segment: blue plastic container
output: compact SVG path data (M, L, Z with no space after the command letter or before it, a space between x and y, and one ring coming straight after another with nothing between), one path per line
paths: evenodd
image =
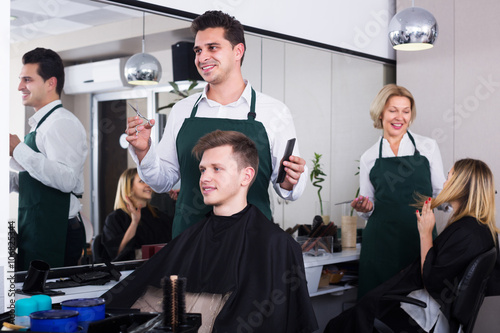
M51 298L47 295L39 294L41 295L35 295L31 297L31 299L36 301L37 303L37 310L40 311L48 310L52 309L52 302Z
M78 321L78 325L82 326L83 332L87 331L89 323L95 321L101 320L105 318L105 302L103 298L83 298L81 299L76 299L68 300L61 302L62 309L69 310L74 310L79 312Z
M31 331L42 332L76 332L79 330L78 325L78 312L71 310L47 310L45 311L39 311L35 312L30 315Z

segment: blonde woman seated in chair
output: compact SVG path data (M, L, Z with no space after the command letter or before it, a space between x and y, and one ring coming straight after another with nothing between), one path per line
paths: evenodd
M171 240L172 230L172 219L149 203L152 197L153 191L146 183L140 179L136 168L131 168L126 170L121 174L118 184L114 207L115 210L106 217L105 223L103 228L102 243L107 253L108 259L113 260L125 260L142 259L142 254L141 249L142 245L167 243Z
M375 318L379 318L396 332L428 332L432 329L436 332L456 332L457 324L451 317L452 294L468 265L478 256L496 246L498 229L495 224L495 192L492 172L484 162L471 159L463 159L456 162L449 172L442 191L435 199L427 198L420 203L421 209L416 211L421 254L419 259L386 282L371 291L361 298L356 306L342 313L330 321L324 332L372 332ZM433 209L448 202L454 210L444 230L433 242L431 234L436 222ZM386 294L417 297L427 303L427 313L416 314L406 305L400 306L399 302L380 300Z

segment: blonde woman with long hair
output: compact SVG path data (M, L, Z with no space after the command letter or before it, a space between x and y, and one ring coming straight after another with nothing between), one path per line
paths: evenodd
M114 207L115 210L107 216L103 230L102 242L107 252L109 259L120 260L129 260L141 258L140 251L142 245L166 243L171 240L172 221L167 215L149 204L153 193L152 189L140 179L136 168L132 168L124 171L119 179Z
M361 298L356 306L330 321L325 332L372 332L373 320L383 314L382 321L389 325L394 331L421 332L422 327L426 332L434 327L434 332L457 332L457 324L450 317L453 293L470 262L483 253L497 246L497 234L499 230L495 223L495 194L493 174L488 166L482 161L471 159L463 159L456 162L449 172L442 191L436 198L422 198L417 207L423 207L415 212L420 236L420 258L396 275ZM406 306L399 306L399 302L391 302L391 307L379 299L386 294L410 295L427 303L427 313L418 313ZM433 209L445 203L452 205L453 212L445 228L433 241L431 235L436 223ZM498 264L489 283L490 288L498 284Z

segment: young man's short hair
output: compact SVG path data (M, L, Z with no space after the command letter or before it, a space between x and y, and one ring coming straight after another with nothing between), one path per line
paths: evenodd
M229 41L233 48L238 44L242 43L244 46L244 50L246 50L246 45L244 35L244 30L242 24L232 16L229 15L220 11L208 11L194 19L191 25L191 31L196 35L197 32L206 30L208 28L223 28L225 32L224 38ZM241 63L242 65L244 53L241 59Z
M194 146L192 151L198 160L201 160L203 153L207 150L223 146L228 146L232 147L234 157L237 162L238 168L240 170L246 167L252 167L255 171L256 176L258 172L259 159L257 147L254 142L245 135L236 131L226 131L216 130L201 137L195 146Z
M23 65L30 64L39 64L38 73L42 78L45 81L54 76L57 80L56 92L60 97L64 86L65 78L64 66L61 58L54 50L48 49L38 47L24 54L22 59Z

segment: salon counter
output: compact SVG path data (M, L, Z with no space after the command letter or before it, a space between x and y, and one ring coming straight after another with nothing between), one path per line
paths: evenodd
M349 249L345 249L341 252L324 255L320 257L308 257L304 256L304 266L310 294L314 310L321 328L325 326L327 321L332 318L335 313L340 313L344 308L345 304L355 302L356 298L357 289L349 283L342 285L334 285L318 288L319 281L323 267L327 265L358 261L360 253L360 244L357 248ZM98 297L124 279L134 271L134 267L125 264L117 263L116 268L120 271L121 275L119 281L112 280L104 285L90 285L66 288L52 288L55 290L64 292L65 294L52 297L52 303L57 304L69 299L88 298ZM66 277L70 275L75 271L81 271L83 266L77 266L73 268L57 269L51 270L47 282L57 281L59 277ZM16 293L16 299L26 298L30 296L19 293ZM15 287L20 290L23 286L23 282L16 282ZM23 281L26 274L20 273L19 280ZM59 274L62 270L66 270L63 274ZM136 263L135 266L138 266L142 263Z
M90 298L99 297L126 277L134 271L132 269L127 271L122 271L121 276L119 281L112 280L103 285L87 285L83 286L66 288L56 289L55 290L64 292L66 294L62 295L52 296L52 303L55 304L60 303L65 300L71 299L86 298ZM16 299L28 298L31 296L19 293L16 293ZM23 284L24 283L16 283L16 289L21 289ZM46 281L48 282L56 281L55 279L51 279Z

